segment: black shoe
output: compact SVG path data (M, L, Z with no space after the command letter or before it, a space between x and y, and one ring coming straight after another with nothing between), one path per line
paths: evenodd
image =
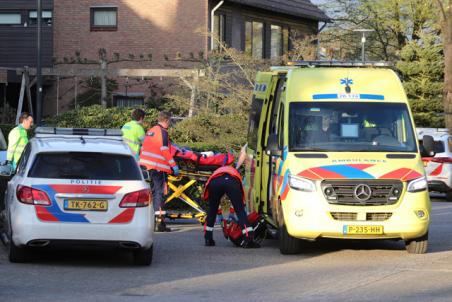
M242 247L246 249L253 249L262 247L257 243L253 241L246 241L243 245Z
M205 242L205 246L215 246L215 241L212 239L207 239L206 237Z
M171 229L167 227L165 223L163 222L161 222L157 224L156 232L171 232Z

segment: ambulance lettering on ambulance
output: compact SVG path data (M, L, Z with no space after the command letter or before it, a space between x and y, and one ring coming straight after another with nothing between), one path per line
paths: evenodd
M374 64L363 65L358 68L342 63L337 67L332 63L302 63L295 67L274 67L271 72L259 72L255 82L266 86L267 90L255 89L250 117L245 182L248 208L259 210L279 232L280 250L284 255L299 252L300 239L314 240L321 238L360 239L391 239L404 240L409 253L426 253L430 218L430 203L423 164L419 152L418 142L414 133L414 124L406 95L398 77L391 69L378 67Z

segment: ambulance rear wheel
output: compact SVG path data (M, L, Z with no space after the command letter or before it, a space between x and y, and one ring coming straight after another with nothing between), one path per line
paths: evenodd
M405 241L406 249L408 253L413 254L423 254L427 252L428 246L428 231L426 234L418 238L412 239Z

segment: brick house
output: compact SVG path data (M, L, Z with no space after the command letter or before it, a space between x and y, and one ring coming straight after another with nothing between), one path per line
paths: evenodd
M115 54L121 58L128 58L130 54L147 59L150 53L153 61L114 63L113 67L142 68L159 68L166 67L168 58L195 56L205 56L213 48L218 46L206 35L213 22L213 30L222 41L257 58L270 58L280 56L291 48L289 35L305 35L318 33L319 23L329 21L328 17L308 0L163 0L63 0L53 1L47 0L47 5L53 5L51 20L53 33L53 56L56 63L69 60L78 54L82 59L97 60L99 48L105 49L110 57ZM127 87L122 79L117 95L126 101L118 102L113 101L112 105L136 104L142 102L146 96L147 87L138 85L126 91ZM55 87L47 89L44 107L44 114L53 114L55 110ZM70 90L73 80L67 79L61 82L60 91ZM65 109L70 109L69 96L58 105ZM58 64L57 68L70 68L74 65ZM12 9L18 1L5 1L10 3ZM0 43L0 54L3 50L3 43ZM127 102L128 97L133 98L133 102ZM210 16L215 8L213 21ZM20 2L34 2L27 0L20 0ZM0 24L2 10L0 5Z

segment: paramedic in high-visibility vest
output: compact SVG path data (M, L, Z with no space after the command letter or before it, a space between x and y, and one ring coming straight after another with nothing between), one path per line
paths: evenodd
M207 201L209 206L206 221L204 237L206 246L214 246L213 233L215 221L221 198L226 194L231 202L238 218L239 224L242 229L242 233L244 240L242 247L247 248L257 248L261 247L258 243L254 242L254 229L250 225L248 221L244 205L244 200L245 196L240 173L236 169L231 166L225 166L216 170L207 181L203 195L203 199Z
M24 111L19 118L19 125L12 129L9 134L8 137L7 160L10 162L14 170L15 170L20 159L22 155L24 149L28 142L28 135L27 130L32 129L34 121L32 115Z
M137 159L139 159L140 150L145 137L145 132L142 125L146 114L144 110L140 109L135 109L132 113L132 120L124 125L121 130L123 134L123 140L129 147Z
M167 112L160 112L158 118L158 124L147 131L140 154L139 163L141 166L145 166L147 170L150 170L151 181L151 188L153 199L153 204L157 219L157 226L156 230L160 232L169 231L171 230L165 226L164 218L165 213L162 209L164 205L164 197L166 194L166 185L167 174L179 175L179 169L171 153L171 145L168 133L168 127L170 126L171 114Z

